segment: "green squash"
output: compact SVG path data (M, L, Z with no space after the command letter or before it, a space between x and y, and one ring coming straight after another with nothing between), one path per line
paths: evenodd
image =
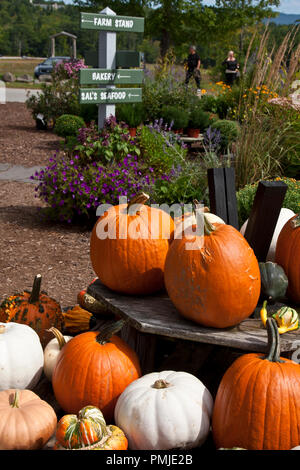
M288 284L288 279L282 267L276 263L268 261L264 263L260 261L259 265L261 276L261 294L262 298L267 300L270 302L276 302L276 301L284 298L287 290Z

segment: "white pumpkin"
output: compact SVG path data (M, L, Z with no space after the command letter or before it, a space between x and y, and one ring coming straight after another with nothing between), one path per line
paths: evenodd
M49 381L52 381L52 376L55 365L59 354L61 350L66 343L74 337L70 336L63 336L61 332L53 327L49 329L54 335L56 337L49 341L44 350L44 372Z
M200 380L191 374L185 372L163 371L148 374L136 380L129 385L120 396L115 407L115 424L124 431L129 443L129 448L133 450L165 450L179 448L189 449L200 446L206 439L209 433L213 406L213 400L210 393Z
M293 217L295 214L293 211L287 208L282 208L279 215L278 220L276 225L268 252L266 259L266 261L270 261L275 262L275 256L277 241L280 233L283 227L289 219ZM240 229L240 232L243 236L245 233L248 222L248 219L247 219Z
M0 390L15 389L32 389L40 379L43 369L44 358L42 346L38 334L32 328L27 325L12 322L4 323L0 323Z
M297 446L289 450L300 450L300 445Z

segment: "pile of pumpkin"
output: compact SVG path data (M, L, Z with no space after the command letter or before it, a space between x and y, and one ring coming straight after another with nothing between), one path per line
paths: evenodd
M233 363L222 379L214 403L210 392L198 378L185 372L163 371L142 376L138 358L133 350L116 334L123 326L123 320L109 322L101 331L87 331L72 337L61 334L69 317L76 333L76 317L84 312L80 306L64 314L57 302L40 291L42 276L36 276L32 292L25 292L7 298L0 307L0 414L6 418L0 420L0 449L40 449L54 433L56 437L55 449L107 450L112 449L162 450L199 447L206 441L211 428L216 448L272 449L279 450L291 449L300 444L300 365L280 356L278 320L266 317L269 348L268 355L245 354ZM148 207L144 195L135 201L135 213L132 204L110 209L98 221L91 236L91 259L95 273L108 288L127 294L151 294L166 286L169 296L182 315L203 325L219 328L235 325L252 313L259 299L261 288L261 276L257 259L244 237L232 227L213 219L213 214L203 216L204 234L195 234L192 214L190 226L187 219L175 223L165 212ZM296 303L300 303L300 216L295 216L284 225L277 242L276 258L288 277L288 296ZM43 372L52 383L55 398L66 414L58 422L53 408L31 391L40 379ZM98 236L106 230L108 222L118 236L114 239ZM182 229L181 222L185 229L181 238L170 239L170 234ZM88 302L85 292L79 295L80 302Z

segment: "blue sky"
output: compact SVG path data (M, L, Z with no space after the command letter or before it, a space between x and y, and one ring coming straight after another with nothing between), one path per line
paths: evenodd
M279 11L283 13L296 14L300 14L300 0L281 0L280 5L280 6L277 11ZM213 0L203 0L203 3L207 5L212 5L216 2ZM64 0L65 3L72 3L72 0Z

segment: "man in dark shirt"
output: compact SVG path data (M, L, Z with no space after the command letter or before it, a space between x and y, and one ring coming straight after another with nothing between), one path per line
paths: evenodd
M196 51L196 47L194 46L190 46L189 52L190 52L187 59L186 64L187 69L185 83L187 86L192 76L194 77L197 87L197 92L200 92L200 78L201 80L200 71L200 65L201 63L200 58Z

